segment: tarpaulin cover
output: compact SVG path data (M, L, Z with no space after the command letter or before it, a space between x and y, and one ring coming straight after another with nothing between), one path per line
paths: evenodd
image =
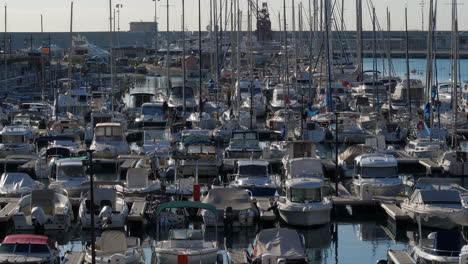
M298 232L294 230L285 228L274 228L270 229L264 229L257 235L255 245L255 249L254 256L260 256L267 253L271 254L288 259L299 259L304 258L304 250L301 238Z

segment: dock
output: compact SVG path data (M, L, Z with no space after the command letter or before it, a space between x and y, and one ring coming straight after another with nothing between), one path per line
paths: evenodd
M70 251L65 253L62 263L65 264L80 264L84 263L85 253L83 252L72 252Z
M389 263L402 264L414 264L416 263L411 257L406 250L393 250L389 249L387 252L388 260L391 262Z

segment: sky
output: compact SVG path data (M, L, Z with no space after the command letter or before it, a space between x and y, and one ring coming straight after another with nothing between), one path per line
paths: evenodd
M7 31L12 32L41 32L40 15L43 14L43 21L44 32L62 32L69 31L70 25L70 10L71 0L0 0L0 5L7 5ZM425 2L424 13L425 29L428 24L429 0L373 0L380 25L386 29L386 8L388 7L391 13L391 30L404 30L404 8L408 6L408 22L410 30L422 30L421 1ZM74 7L73 30L77 32L90 31L109 31L109 0L74 0ZM120 11L120 31L129 31L129 21L154 21L154 0L112 0L113 9L117 4L122 4ZM160 30L166 30L167 8L167 1L169 2L169 25L170 31L181 30L182 0L160 0L157 4L157 14ZM437 29L442 30L450 30L451 22L451 0L439 0L437 11L438 15ZM186 30L198 30L198 0L185 0L186 20L185 26ZM283 0L257 0L261 3L268 2L273 30L279 30L278 11L283 18ZM348 30L355 30L355 0L344 0L345 6L345 25ZM200 0L202 7L202 30L206 29L209 22L210 1L225 2L230 6L231 0ZM459 24L460 30L468 30L468 16L464 15L468 10L468 2L463 4L463 0L458 0ZM372 30L372 25L368 4L371 0L363 0L363 18L364 30ZM286 0L287 26L289 31L292 27L292 6L293 0ZM247 29L247 0L240 0L243 11L243 29ZM304 18L308 19L308 0L295 0L296 12L301 1L304 6ZM3 9L0 13L0 30L4 31L4 14ZM341 6L342 0L337 0Z

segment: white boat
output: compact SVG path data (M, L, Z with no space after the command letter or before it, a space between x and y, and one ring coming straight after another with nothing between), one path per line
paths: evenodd
M71 222L74 218L71 204L69 198L65 195L57 192L51 189L41 189L39 190L34 190L28 195L22 197L18 203L17 207L13 210L12 215L13 223L14 221L15 230L33 230L37 229L54 230L67 230L70 226Z
M405 151L410 155L416 158L435 158L440 156L446 147L445 142L438 141L436 140L431 141L427 139L415 139L417 140L413 140L409 141L405 147Z
M363 144L356 144L358 145L353 145L349 147L344 151L340 154L338 156L338 164L340 167L342 172L346 178L352 178L352 177L354 173L355 162L355 158L361 155L370 153L374 153L377 151L374 147Z
M279 198L277 205L278 212L282 220L288 224L299 226L311 226L328 224L330 222L330 218L332 206L332 202L323 195L324 183L323 179L317 178L294 178L285 181L286 196Z
M15 234L13 235L9 235L5 237L0 246L0 263L21 263L30 264L43 263L60 263L60 252L55 243L46 236L26 234Z
M274 113L272 117L266 120L266 124L267 126L270 130L279 132L284 131L284 133L289 132L292 134L299 125L300 128L300 119L297 118L294 111L290 110L288 110L280 109Z
M459 225L468 225L468 208L466 205L466 196L461 196L460 190L452 189L415 189L411 196L403 201L400 205L402 211L409 215L417 224L419 221L422 226L444 229L451 229Z
M127 196L134 196L152 194L160 192L161 188L161 184L159 180L149 180L149 172L148 168L129 168L127 172L125 185L123 189L123 193Z
M272 228L270 229L263 229L257 234L253 248L255 249L251 255L252 263L289 263L304 264L308 263L308 258L305 250L304 239L296 230L284 228ZM232 261L232 254L227 253Z
M1 175L0 182L0 196L7 197L20 197L30 193L32 191L43 187L43 184L33 180L29 175L25 173L13 172L6 172Z
M241 130L237 130L232 132L230 142L228 146L225 150L225 156L228 158L235 158L240 159L244 158L246 159L250 158L257 159L262 156L262 150L259 145L258 131L245 130L245 131Z
M172 87L170 91L168 102L168 107L173 110L176 111L181 112L183 111L184 103L184 95L185 97L185 108L186 112L195 112L198 106L198 101L195 95L194 90L192 87L187 87L186 85L185 89L181 86L177 86L179 87Z
M141 111L139 116L135 120L135 127L145 127L149 126L152 127L156 126L165 127L168 119L168 115L166 111L165 107L163 103L143 103L141 107Z
M128 154L130 153L130 149L125 139L122 125L119 123L98 123L94 129L94 135L92 143L90 149L96 151L93 155L97 158L115 158L120 155Z
M418 244L414 246L411 255L416 262L417 263L449 264L464 264L468 258L468 254L466 244L463 240L462 234L458 231L437 231L429 234L427 238L421 238Z
M280 86L278 86L273 90L273 94L272 99L270 102L270 108L274 111L275 111L286 108L295 109L299 109L302 105L298 103L297 98L296 91L291 88L289 88L289 93L288 95L288 91L284 86L284 84Z
M94 213L91 213L91 206L90 193L86 194L84 199L81 201L78 214L79 216L82 228L91 228L91 215L93 215L95 227L103 229L112 228L124 228L129 212L128 208L122 193L116 191L116 190L108 188L94 188Z
M357 143L364 143L366 138L370 135L362 128L358 124L357 119L359 118L360 114L356 112L340 112L338 115L338 135L336 135L336 120L335 116L330 119L331 124L330 127L330 131L332 135L332 141L337 137L338 142Z
M403 190L403 184L398 174L398 165L396 160L392 155L382 154L365 154L355 158L354 173L352 182L351 191L363 199L371 199L375 196L391 196L393 197L398 194Z
M255 204L255 200L251 196L249 191L241 188L214 188L209 190L206 196L201 199L201 203L213 205L217 210L219 214L214 214L209 210L201 210L201 213L205 226L223 226L227 224L234 226L253 226L258 215L259 214ZM229 215L229 220L225 217Z
M285 171L286 179L303 178L319 178L324 179L324 168L323 164L321 160L317 158L307 157L297 158L289 159L287 164L285 166Z
M136 237L126 237L124 232L116 230L106 230L97 238L95 243L96 249L95 254L96 252L95 263L98 264L114 263L125 264L135 264L143 262L144 254L143 250L140 247L140 239ZM92 263L91 249L88 245L84 259L85 263Z
M327 129L324 127L320 126L320 124L314 121L311 120L307 121L303 124L303 129L301 132L301 127L300 125L295 127L294 133L296 138L299 139L310 141L316 143L321 143L326 139L327 133Z
M235 174L233 175L234 179L229 186L236 188L243 188L249 190L252 194L252 196L256 197L260 196L265 197L274 197L277 193L277 187L274 180L270 177L269 172L269 165L268 161L262 160L238 160L235 166Z
M169 240L158 241L154 249L158 263L179 263L179 257L184 256L184 263L191 264L211 264L217 261L218 252L217 239L214 241L205 241L203 230L197 229L171 229L169 233ZM156 216L159 217L164 209L178 208L196 208L209 211L214 215L218 214L216 208L211 205L197 202L181 201L177 202L170 202L159 205L157 211ZM158 220L157 231L157 238L159 238L159 230L160 228Z
M185 158L180 161L180 166L178 168L184 176L194 176L196 175L208 177L214 177L218 176L220 168L222 164L222 160L218 156L215 145L211 143L195 143L189 144L185 146L186 151Z
M468 156L466 151L448 150L438 157L438 163L444 168L444 172L449 175L456 176L461 176L468 175Z
M409 94L411 98L412 104L416 104L416 106L419 106L424 104L426 87L422 82L421 80L415 79L410 79L410 87L408 90L408 84L407 80L404 80L400 82L396 85L395 90L392 96L393 101L394 100L399 100L407 102L408 100L408 94Z
M64 159L57 159L53 161L50 170L49 180L50 182L50 188L60 188L66 190L70 197L81 197L82 193L87 191L89 188L89 184L84 184L89 181L89 177L86 175L85 168L83 165L84 158L66 158Z
M31 154L34 150L34 146L31 142L32 138L32 132L30 128L25 126L5 126L0 132L0 158L4 158L10 155L14 155Z

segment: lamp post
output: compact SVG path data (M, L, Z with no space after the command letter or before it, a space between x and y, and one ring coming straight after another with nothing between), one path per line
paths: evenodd
M95 211L94 204L94 178L93 157L93 152L96 150L87 149L88 157L88 159L83 160L83 165L88 167L89 174L90 180L90 201L91 219L90 217L91 223L91 250L92 264L95 264L96 253L95 246L95 239L94 212Z

